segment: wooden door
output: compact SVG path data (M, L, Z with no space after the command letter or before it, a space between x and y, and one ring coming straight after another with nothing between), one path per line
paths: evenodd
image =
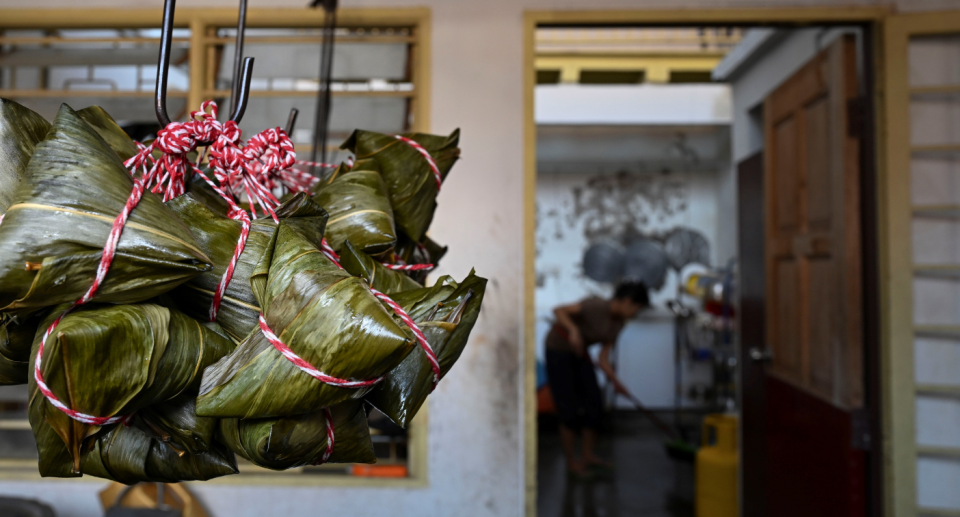
M767 516L839 516L862 515L865 510L864 455L852 443L854 419L864 402L862 281L859 132L852 117L858 102L856 43L852 36L841 36L769 95L764 104L765 161L764 165L766 342L771 357L765 368Z
M738 257L740 270L738 324L740 335L739 369L741 396L741 416L740 425L743 445L741 449L742 481L742 517L767 517L766 494L767 435L766 428L765 375L763 363L751 356L761 352L765 345L765 276L764 224L763 153L757 153L737 164L738 233Z

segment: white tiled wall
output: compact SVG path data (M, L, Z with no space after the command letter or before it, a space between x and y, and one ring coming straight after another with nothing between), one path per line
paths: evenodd
M956 490L960 485L960 462L948 459L935 457L921 457L918 461L917 469L918 485L918 502L921 507L955 509L960 507L960 490Z
M927 36L920 38L915 38L910 42L908 60L910 85L914 87L937 86L955 84L960 84L960 35L944 35L940 36Z
M935 96L929 95L912 99L910 105L910 115L912 121L923 121L923 124L912 124L910 133L912 144L921 146L955 144L960 142L960 104L956 95Z
M933 93L923 88L960 86L960 35L912 38L909 51L910 85L913 89L910 104L910 135L914 152L911 164L911 198L914 209L911 240L915 273L913 284L913 322L917 330L914 342L914 382L923 389L915 397L915 432L919 454L917 460L917 503L924 514L929 510L960 510L960 391L953 393L948 388L960 386L960 151L953 149L931 150L928 146L957 146L960 142L960 90Z
M918 276L914 280L914 297L913 301L914 313L914 324L920 326L955 326L960 325L960 278L931 278Z
M960 159L926 158L921 156L913 159L911 163L911 193L913 205L944 205L957 203L960 198Z
M924 266L960 263L960 219L945 217L916 216L912 223L913 263L918 266Z
M920 337L915 338L914 347L915 361L914 359L915 379L916 384L937 385L948 385L957 383L960 370L960 337Z

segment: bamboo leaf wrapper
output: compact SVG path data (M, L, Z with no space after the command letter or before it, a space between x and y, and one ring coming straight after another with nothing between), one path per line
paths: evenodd
M120 160L99 135L65 104L60 110L47 136L36 148L27 168L27 172L0 226L0 305L2 311L49 306L78 300L91 286L114 220L124 207L133 187L133 181ZM154 194L145 193L124 227L109 274L98 290L96 301L119 303L135 303L158 295L210 268L209 261L188 229Z

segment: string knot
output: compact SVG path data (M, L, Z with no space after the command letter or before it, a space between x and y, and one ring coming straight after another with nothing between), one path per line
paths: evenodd
M280 187L292 192L306 192L319 181L315 176L291 168L298 163L292 141L283 129L276 127L264 131L250 138L244 150L248 161L258 168L259 177L267 188L272 189Z

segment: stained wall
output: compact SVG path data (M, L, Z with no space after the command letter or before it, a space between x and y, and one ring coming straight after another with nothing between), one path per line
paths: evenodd
M452 247L442 272L462 276L472 267L491 279L487 302L472 341L450 379L445 380L430 401L428 487L412 489L316 487L310 488L199 485L195 488L214 516L304 515L395 516L516 516L524 514L526 487L522 376L524 370L523 301L523 95L523 15L528 10L636 9L697 9L727 7L774 7L864 5L894 5L906 9L960 8L957 0L903 0L899 2L848 0L495 0L467 2L462 0L343 0L341 7L428 7L432 9L431 129L443 133L460 126L463 132L463 159L442 192L433 232L436 239ZM5 482L0 483L0 493L41 497L54 503L60 516L89 517L102 515L94 493L103 485L97 482ZM0 8L79 8L75 0L1 0ZM82 7L161 8L160 0L85 0ZM306 0L250 0L251 8L303 8ZM177 6L236 7L234 0L181 0Z

